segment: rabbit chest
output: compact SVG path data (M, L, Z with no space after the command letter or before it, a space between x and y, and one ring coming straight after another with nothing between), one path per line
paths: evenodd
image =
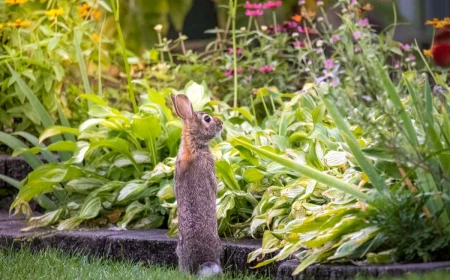
M175 195L177 200L180 229L186 226L192 227L194 225L201 227L208 224L216 224L216 200L217 184L213 157L209 151L207 153L201 153L188 162L177 161L175 173Z

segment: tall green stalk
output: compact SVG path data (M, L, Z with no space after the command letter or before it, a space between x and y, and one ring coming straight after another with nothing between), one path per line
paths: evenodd
M230 0L229 3L229 11L231 20L232 28L233 59L234 83L234 104L233 102L234 107L237 107L237 100L238 96L237 87L237 53L236 32L236 16L237 4L237 0Z
M122 54L124 61L128 84L129 97L132 104L134 113L138 113L138 108L137 106L133 88L131 76L130 69L128 62L127 53L124 40L123 35L120 24L119 9L119 2L118 0L114 0L110 2L112 7L113 12L120 43L121 44Z
M231 142L234 146L241 146L282 165L287 168L304 176L331 187L335 188L351 195L366 202L371 203L372 197L366 194L361 191L355 186L338 179L334 177L303 164L299 164L299 163L292 160L269 151L255 146L254 144L247 142L238 138L234 138Z

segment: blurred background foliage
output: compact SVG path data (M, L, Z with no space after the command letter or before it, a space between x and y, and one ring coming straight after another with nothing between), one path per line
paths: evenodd
M138 54L153 47L157 40L157 34L153 28L158 24L162 24L164 33L170 40L178 37L180 31L192 40L203 40L213 38L213 34L203 32L217 27L225 29L227 24L228 0L120 0L121 16L121 21L128 48ZM380 31L396 20L399 25L395 36L397 40L407 42L414 38L420 38L420 43L426 43L432 37L431 30L423 26L424 20L436 17L444 17L450 10L450 1L434 0L427 1L421 0L367 0L374 8L369 14L370 21L378 26ZM290 20L291 16L300 12L297 0L284 0L282 9L277 9L277 17L286 20ZM246 26L247 20L244 9L238 9L237 20L237 27ZM112 17L107 20L107 35L113 35L115 31L114 22ZM307 0L306 4L309 9L316 10L316 0ZM325 5L330 6L336 2L325 0ZM331 9L329 16L337 18ZM239 5L243 5L245 0L238 0ZM258 20L262 22L268 21L262 17ZM396 16L393 7L394 5L397 12Z

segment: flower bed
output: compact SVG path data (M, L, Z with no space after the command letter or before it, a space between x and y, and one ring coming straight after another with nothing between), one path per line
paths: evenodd
M39 138L16 129L15 134L0 133L0 140L14 150L13 156L21 155L34 170L23 181L8 180L20 190L11 207L17 213L32 214L28 202L34 199L47 211L44 215L28 219L27 230L54 225L58 230L69 230L84 224L94 227L112 224L118 228L141 229L168 227L170 235L177 235L177 209L173 189L173 172L181 131L181 121L175 117L168 102L168 94L183 92L191 99L195 110L202 110L224 120L224 133L211 143L219 184L217 207L220 236L233 238L262 237L262 247L249 254L248 262L259 261L256 268L295 256L300 262L293 274L299 273L315 262L379 264L398 262L439 261L448 260L449 236L450 161L448 157L450 133L447 72L433 65L417 45L396 43L392 38L393 27L380 34L376 33L366 17L372 6L352 1L336 1L341 21L338 26L330 23L322 1L317 1L315 12L301 1L298 14L282 24L275 15L280 2L247 3L242 7L230 1L230 21L226 30L212 30L218 39L210 44L205 53L195 53L184 48L184 36L172 41L159 36L159 44L139 58L129 58L120 28L116 6L111 7L119 34L119 50L125 57L123 78L129 82L120 99L126 101L119 111L120 102L112 104L105 100L101 82L97 86L98 93L92 90L86 70L85 52L74 48L84 85L72 88L82 100L79 105L84 108L79 124L73 125L58 102L54 114L45 107L28 72L15 65L7 64L8 90L24 98L43 130ZM448 30L437 23L446 25L446 19L431 22L438 30L436 43L430 51L439 66L447 53L440 51ZM93 7L82 4L76 9L82 19L94 20ZM237 9L248 14L248 27L238 28L235 23ZM74 28L73 41L78 43L88 35ZM103 40L99 34L99 44L92 48L100 53ZM181 46L182 54L175 55L170 50ZM41 154L48 163L44 164L35 154ZM265 16L268 23L264 26L259 18ZM164 26L156 26L155 30L160 33Z

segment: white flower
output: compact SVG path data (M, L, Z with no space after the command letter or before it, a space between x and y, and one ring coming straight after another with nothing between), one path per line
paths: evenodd
M243 32L246 31L246 27L241 27L240 30L241 31Z
M155 31L160 32L162 31L163 26L160 24L159 24L155 26L154 29Z
M268 27L264 25L261 26L261 31L265 32L266 30L267 32Z

